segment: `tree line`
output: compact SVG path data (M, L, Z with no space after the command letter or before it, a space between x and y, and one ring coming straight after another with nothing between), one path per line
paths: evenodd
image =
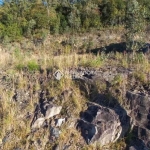
M140 19L140 16L137 16L143 12L144 12L144 16L141 17L144 19L144 22L149 23L150 21L150 0L129 0L133 2L129 3L125 0L3 0L3 5L1 2L0 9L0 42L8 42L12 41L19 40L23 37L32 38L44 38L48 33L52 34L75 33L86 32L92 29L100 29L104 27L117 26L124 26L129 29L132 25L133 30L134 28L134 21L137 25L136 21ZM135 10L136 4L135 2L138 2L139 9ZM135 7L131 7L134 4ZM127 11L130 12L132 13L127 13ZM131 26L132 21L133 23Z

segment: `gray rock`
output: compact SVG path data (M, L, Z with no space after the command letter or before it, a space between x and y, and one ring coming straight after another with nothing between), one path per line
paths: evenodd
M52 138L53 137L58 138L60 134L60 130L57 128L51 128L50 133Z
M92 143L97 142L102 146L107 144L111 142L116 142L114 141L118 140L121 135L122 131L122 128L121 123L119 117L115 112L114 110L98 105L90 105L87 110L81 114L81 118L82 118L79 122L77 127L81 130L81 134L84 138L87 143Z
M45 120L50 118L54 116L59 114L62 108L62 106L55 106L52 104L48 104L45 109L46 109L45 112L45 117L41 117L37 119L34 121L33 122L31 126L32 129L39 128L42 126Z
M45 120L45 118L38 118L32 125L31 127L32 129L39 128L42 126Z
M65 121L67 119L63 118L64 119L61 118L59 119L57 119L56 122L56 127L60 127Z
M54 116L59 114L61 112L62 106L59 106L49 105L47 108L45 116L45 119L48 119Z

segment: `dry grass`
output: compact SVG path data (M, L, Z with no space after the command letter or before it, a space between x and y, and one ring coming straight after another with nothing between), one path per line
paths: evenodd
M27 136L30 132L30 121L28 121L24 118L28 111L29 112L34 112L34 103L39 101L38 100L33 94L32 95L33 91L31 91L30 99L28 105L24 110L20 110L19 103L14 101L13 98L16 88L21 90L27 90L29 85L33 84L29 82L29 77L26 75L32 74L34 74L29 71L25 76L23 69L24 67L28 67L29 62L35 63L45 69L55 66L58 68L63 69L67 67L78 65L78 59L81 59L81 56L77 56L76 54L69 55L69 57L67 56L59 56L55 57L55 58L47 54L41 54L37 55L32 53L31 57L27 54L23 54L23 52L19 51L17 53L13 54L13 58L9 52L1 52L1 68L5 73L5 69L7 68L6 72L12 79L13 84L13 88L10 90L2 90L1 93L2 117L2 122L1 126L2 130L0 137L1 141L5 139L8 132L9 132L10 139L10 141L8 137L8 142L4 143L2 149L6 149L10 150L15 148L20 147L24 149L28 143ZM85 98L81 97L79 89L75 86L74 82L70 79L66 80L67 79L63 79L60 81L53 81L49 84L48 84L46 88L50 90L51 96L56 96L60 94L61 92L70 87L75 89L75 93L71 100L70 101L66 103L70 108L72 107L73 112L75 115L79 115L79 113L82 109L82 104L85 103L84 99ZM40 90L40 85L37 78L35 82L35 89L33 90ZM22 64L21 68L18 69L17 66L20 64ZM63 130L61 137L63 137L64 132ZM15 82L17 78L17 84L16 86ZM82 56L86 59L87 56ZM34 68L37 65L33 65ZM11 61L11 63L7 63ZM33 71L37 71L39 70L35 70ZM36 73L39 74L39 72Z
M13 52L13 56L8 52L1 52L1 56L0 63L2 68L7 68L5 67L14 68L20 70L24 67L27 66L28 68L28 65L31 61L31 63L35 63L39 65L44 69L52 67L56 67L60 69L64 69L70 67L78 67L79 65L93 67L100 67L104 61L104 54L101 58L101 56L95 56L91 54L85 54L79 55L75 53L62 55L58 56L52 56L51 54L42 52L36 53L33 52L29 54L27 53L23 53L22 51L18 50L16 55Z

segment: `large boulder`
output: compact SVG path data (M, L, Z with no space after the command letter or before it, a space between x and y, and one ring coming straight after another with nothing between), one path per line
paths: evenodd
M81 114L81 118L79 121L77 128L81 130L81 134L85 140L88 144L91 143L97 142L102 146L107 144L111 142L115 142L121 136L122 130L121 121L120 123L119 115L115 113L115 111L111 109L95 104L90 104L90 105L86 111L82 113Z

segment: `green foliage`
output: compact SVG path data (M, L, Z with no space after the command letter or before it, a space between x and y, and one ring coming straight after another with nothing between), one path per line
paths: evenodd
M30 17L35 20L36 24L34 22L33 25L35 24L35 27L40 29L41 28L47 28L49 23L49 20L48 15L46 9L43 5L37 5L35 4L32 8L31 10Z
M111 25L113 26L118 24L122 24L124 23L125 13L125 2L121 0L102 0L102 1L99 6L100 7L101 15L101 19L104 25Z
M5 27L4 36L4 37L7 36L9 37L12 42L14 39L19 39L21 37L22 33L21 27L20 29L16 23L14 23Z
M60 21L61 25L59 29L59 32L62 33L67 32L68 23L66 18L63 14L59 14Z
M38 62L33 61L29 61L27 65L28 70L32 72L33 71L37 71L41 68L40 67L37 63Z
M125 24L127 32L127 41L131 41L135 35L135 33L140 34L138 33L142 31L143 23L145 21L149 22L150 20L149 16L150 16L150 0L133 0L129 1L117 0L96 0L78 1L75 3L70 3L69 1L49 0L44 3L40 0L25 1L19 0L18 2L14 1L10 2L6 1L4 5L0 7L0 41L4 41L5 43L20 39L23 36L30 38L36 37L39 38L43 38L43 34L51 33L52 34L62 34L68 32L82 32L89 31L94 28L99 30L103 26L116 26ZM142 15L144 19L143 21ZM144 11L144 17L143 15Z

